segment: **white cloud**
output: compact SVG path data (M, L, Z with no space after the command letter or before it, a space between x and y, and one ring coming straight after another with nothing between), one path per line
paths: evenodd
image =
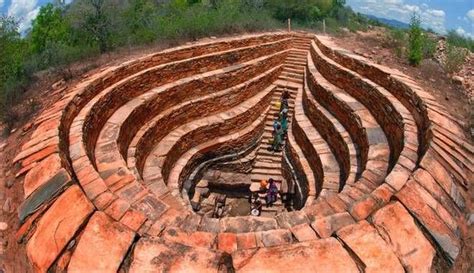
M16 18L19 22L19 29L21 33L28 29L31 25L32 20L36 17L39 11L39 7L37 5L38 0L12 0L10 5L8 9L8 15Z
M4 3L4 0L0 0L0 8L2 8Z
M380 0L376 1L364 0L348 0L349 5L353 6L355 10L360 12L390 19L394 19L408 24L413 13L419 14L422 21L423 27L430 28L437 32L444 34L446 30L445 24L446 20L446 12L440 9L430 9L430 6L425 2L419 5L404 3L404 0ZM360 3L363 2L363 8L358 7L357 3Z
M474 9L472 9L468 11L466 15L468 19L469 18L473 23L474 21Z
M466 32L462 27L458 27L455 32L461 36L469 38L474 39L474 34L472 33Z
M427 12L428 13L436 17L445 17L445 12L442 10L432 10L428 9Z

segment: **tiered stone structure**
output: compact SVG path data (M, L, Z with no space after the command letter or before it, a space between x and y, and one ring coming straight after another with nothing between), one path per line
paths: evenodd
M25 244L29 259L37 272L290 272L430 272L434 269L448 270L459 255L466 230L464 212L468 182L472 180L474 147L465 140L462 128L434 98L403 73L379 65L334 45L330 38L303 33L267 33L193 44L166 50L115 66L104 67L100 72L87 76L50 109L46 109L35 121L36 130L14 160L22 167L17 175L24 175L25 200L19 210L21 225L16 235L18 240ZM193 186L197 171L217 158L225 158L230 154L246 157L252 149L257 149L252 171L255 182L264 176L278 175L285 184L294 188L298 211L277 211L270 217L241 216L218 219L199 216L191 210L186 194ZM267 155L264 148L268 143L275 100L284 89L291 91L291 121L284 153Z

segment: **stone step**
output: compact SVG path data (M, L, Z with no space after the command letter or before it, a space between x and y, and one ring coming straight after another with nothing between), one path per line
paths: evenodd
M281 169L281 165L279 168L275 168L271 169L267 168L268 169L254 168L252 170L252 174L259 174L272 176L270 175L276 175L281 176L282 172Z
M275 163L270 163L256 160L253 166L254 168L263 169L274 169L281 168L281 164Z
M299 67L305 67L306 65L306 60L285 60L284 63L284 65L289 65L287 66L291 65Z
M304 77L304 75L303 74L288 72L283 71L281 74L281 75L294 78L299 79L303 79Z
M304 69L297 69L289 67L284 67L283 70L285 72L290 72L298 74L302 74L304 73Z
M285 179L280 175L274 175L256 174L251 174L251 181L260 183L259 182L263 180L267 180L270 178L278 182L281 182Z
M287 81L290 81L296 83L301 84L303 83L303 79L297 79L290 77L280 75L278 78L279 79Z

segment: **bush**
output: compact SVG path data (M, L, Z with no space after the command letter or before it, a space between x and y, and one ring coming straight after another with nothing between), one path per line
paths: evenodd
M468 52L466 49L457 47L448 43L446 50L446 61L444 65L444 67L445 71L451 74L459 71L466 59Z
M418 66L421 61L423 57L423 41L421 25L421 21L419 15L415 14L411 17L409 32L408 56L408 59L411 65Z
M425 32L424 34L423 32L423 41L422 43L423 47L422 49L423 53L423 57L424 59L428 59L433 58L435 53L436 53L437 44L437 40L433 39L435 38L430 37L429 33Z
M455 32L456 31L452 30L448 32L447 38L447 42L452 45L458 47L466 48L472 52L474 52L474 40L470 38L467 38L463 37Z

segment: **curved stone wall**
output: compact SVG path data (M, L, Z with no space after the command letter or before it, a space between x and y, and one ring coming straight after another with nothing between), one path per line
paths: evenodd
M71 88L64 97L34 121L36 130L14 160L21 166L17 176L24 175L25 200L19 210L21 225L17 233L18 240L25 244L29 258L36 272L179 272L190 269L201 272L283 272L309 271L314 272L427 272L448 270L459 255L467 229L465 215L468 183L472 180L474 147L465 138L461 127L434 98L403 73L379 65L338 47L328 37L299 33L266 33L193 44L166 50L116 66L106 67ZM275 177L282 194L296 194L295 211L277 211L270 215L211 218L194 213L190 206L187 194L199 172L215 161L220 164L251 155L250 191L261 178ZM273 121L280 109L275 105L284 90L289 92L289 128L283 153L268 151Z

